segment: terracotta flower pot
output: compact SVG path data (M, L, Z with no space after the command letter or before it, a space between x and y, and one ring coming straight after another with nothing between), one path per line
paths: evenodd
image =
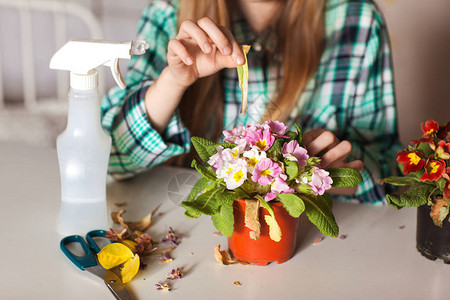
M266 265L270 262L276 261L278 263L282 263L290 259L294 252L296 245L297 231L299 218L293 218L284 208L281 202L272 202L270 203L274 210L275 218L279 225L282 233L282 237L280 241L276 242L271 239L269 235L269 227L264 220L264 216L269 214L267 210L259 207L260 211L259 219L261 226L261 231L260 238L256 240L251 239L249 235L250 229L245 226L245 201L241 199L237 199L233 204L235 221L233 234L228 240L228 246L234 257L240 260L259 265Z
M434 224L430 216L431 208L427 205L421 205L417 210L416 248L424 256L431 260L442 259L445 263L450 264L450 222L446 219L443 223L442 228Z

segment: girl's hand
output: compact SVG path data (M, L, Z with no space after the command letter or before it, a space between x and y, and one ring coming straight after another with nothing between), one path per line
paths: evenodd
M360 172L363 169L364 165L361 160L357 160L348 162L347 158L352 148L350 141L339 141L332 132L321 129L314 129L303 134L303 143L311 156L314 156L322 152L320 167L324 169L339 167L353 168Z
M167 57L169 70L180 86L187 87L194 83L199 78L209 76L219 71L224 68L232 68L244 63L244 57L240 47L229 30L214 23L210 18L205 17L195 22L190 20L186 20L182 22L178 33L175 39L169 40Z

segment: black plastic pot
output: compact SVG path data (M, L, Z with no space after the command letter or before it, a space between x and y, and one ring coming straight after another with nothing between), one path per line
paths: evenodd
M431 260L442 259L445 263L450 264L450 223L446 217L442 227L436 226L430 216L431 208L427 205L423 205L417 208L417 216L416 245L417 249L422 255Z

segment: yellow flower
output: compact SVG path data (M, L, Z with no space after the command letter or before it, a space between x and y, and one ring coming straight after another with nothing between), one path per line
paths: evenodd
M122 282L125 283L130 281L137 273L139 269L140 263L140 259L138 255L133 253L130 248L121 243L111 243L102 248L100 252L97 254L99 263L102 267L106 269L110 269L118 266L125 263L123 268L121 271Z

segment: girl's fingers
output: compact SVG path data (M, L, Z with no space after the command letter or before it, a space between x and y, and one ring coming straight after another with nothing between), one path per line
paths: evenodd
M231 56L235 64L240 65L244 64L245 60L243 52L241 47L236 41L231 31L227 28L223 27L222 29L223 33L227 36L229 41L231 41L232 51Z
M244 63L244 59L242 51L238 44L231 33L227 28L216 25L210 18L205 17L197 21L197 23L199 26L209 37L223 55L227 56L231 55L236 64L240 65Z
M325 169L335 162L340 161L345 161L350 152L352 148L351 143L345 140L340 142L340 143L329 149L328 150L321 158L321 168Z
M353 161L346 163L344 167L351 168L352 168L360 172L362 171L364 167L364 163L360 160L356 160L354 161Z
M181 23L180 28L178 34L176 38L178 40L189 39L193 39L198 45L201 50L206 54L210 53L213 49L208 36L203 29L199 27L199 25L190 20L186 20Z
M327 149L330 149L337 145L339 142L334 134L329 131L322 130L318 130L309 135L305 134L304 140L304 144L307 149L310 156L315 156Z
M207 17L203 17L197 21L198 26L206 33L211 41L216 45L220 52L224 55L231 55L232 51L231 44L228 38L222 31L214 21Z
M167 55L168 61L171 61L175 63L180 63L182 62L187 65L192 65L193 63L193 59L191 55L189 53L184 45L180 41L176 39L173 39L169 41L168 46L168 53Z

